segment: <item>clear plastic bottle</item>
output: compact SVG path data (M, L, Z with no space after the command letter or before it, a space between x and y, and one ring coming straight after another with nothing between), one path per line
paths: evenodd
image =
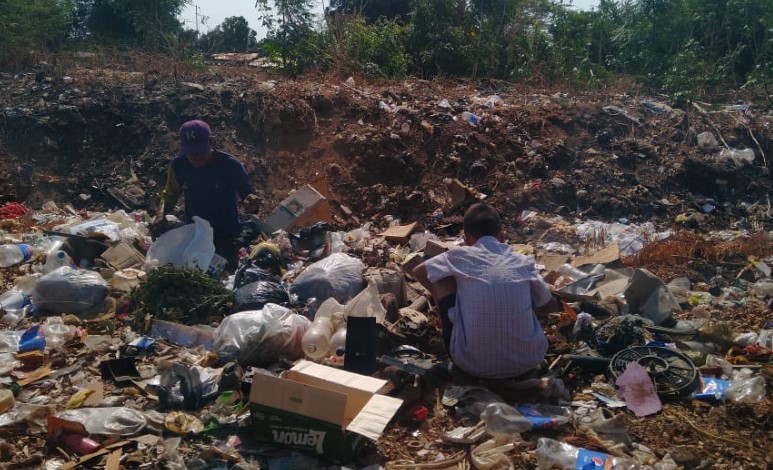
M325 357L330 350L332 338L335 332L335 328L330 316L318 316L302 338L302 347L305 355L312 360L319 360Z
M29 296L25 295L21 292L14 289L15 290L10 290L1 295L0 296L0 305L3 309L8 310L15 310L22 309L25 305L29 304Z
M509 436L540 428L549 429L568 423L571 419L572 413L570 409L558 406L542 405L529 405L514 407L504 403L490 403L481 414L481 419L485 422L487 431L492 435L505 435Z
M560 275L573 281L578 281L586 278L590 276L590 274L583 271L566 263L560 266L558 271Z
M11 267L26 261L30 260L33 254L32 246L25 244L7 244L5 245L0 245L0 267L4 268Z
M68 254L61 250L55 250L48 253L45 264L43 269L45 273L49 273L59 268L72 265L72 261Z
M345 326L337 330L331 339L330 354L339 357L343 357L345 354L346 341L346 337L347 331Z
M553 469L570 470L580 469L597 470L641 470L641 465L631 460L614 457L606 454L581 449L549 438L539 438L536 452L538 463L538 469L543 470Z

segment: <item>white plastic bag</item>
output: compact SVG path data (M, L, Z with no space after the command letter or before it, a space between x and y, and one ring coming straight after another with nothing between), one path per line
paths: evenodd
M363 290L365 283L363 275L364 265L360 260L341 253L336 253L311 265L298 276L293 283L290 290L291 294L297 295L300 300L305 302L309 299L314 298L323 301L333 297L340 303L345 303Z
M237 359L242 366L264 366L283 358L294 360L304 357L301 344L303 336L311 323L308 319L284 307L268 303L262 310L236 313L227 317L215 331L213 337L214 349L221 358Z
M344 314L346 318L353 317L359 317L366 318L375 317L378 323L383 324L386 313L385 309L381 303L378 289L375 283L370 283L366 289L361 292L353 299L344 306Z
M92 271L73 269L69 267L61 267L42 277L36 283L32 293L32 303L45 312L58 314L62 313L83 314L96 313L96 309L100 308L108 294L107 282L97 273Z
M735 403L739 403L754 404L762 402L766 396L766 388L765 379L761 376L752 377L750 369L743 369L735 373L725 394L726 398Z
M215 253L213 230L209 222L199 217L193 216L194 223L167 232L157 239L151 246L146 257L145 271L167 264L178 266L195 267L206 272Z
M146 427L147 421L144 415L140 412L136 410L124 407L117 407L113 408L84 408L62 411L54 416L69 421L81 423L90 435L116 436L130 436L138 434Z

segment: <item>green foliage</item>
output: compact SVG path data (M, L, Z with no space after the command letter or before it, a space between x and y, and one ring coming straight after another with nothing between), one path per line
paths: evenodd
M301 72L305 67L307 62L314 59L308 55L313 53L313 48L309 49L309 40L314 32L312 25L311 0L256 0L256 6L259 12L262 23L268 31L266 40L281 51L281 60L285 71L294 74Z
M313 0L256 0L255 8L269 34L258 44L244 17L230 18L199 40L192 30L183 31L177 16L187 0L0 0L0 16L4 22L0 34L0 63L8 63L34 49L47 50L68 42L76 45L84 42L99 46L123 45L166 52L178 63L203 51L211 52L256 50L278 62L286 73L297 74L309 70L332 70L374 77L427 76L493 77L509 80L526 80L538 84L560 83L574 88L599 88L621 76L632 77L641 84L670 93L676 100L687 100L728 87L762 88L769 97L773 82L773 0L602 0L591 12L568 9L566 0L331 0L324 25L314 25Z
M408 72L408 58L405 52L404 42L405 28L393 20L379 20L371 25L366 25L362 17L347 23L344 28L343 47L347 71L374 77L402 77Z
M156 318L188 324L194 324L204 321L207 317L231 306L233 298L233 293L224 287L220 281L197 269L165 265L152 270L131 293L131 298L135 302L139 322L143 321L145 314L154 315Z
M151 50L166 50L170 48L171 35L176 35L182 31L181 23L177 18L187 0L82 0L77 2L76 11L81 23L79 27L85 30L87 37L98 42L138 46Z
M243 17L228 17L219 25L200 39L203 49L209 52L245 52L255 50L257 46L256 32L250 28L247 20Z
M415 0L406 40L406 50L412 58L414 67L423 75L447 74L452 75L466 75L472 70L474 62L474 46L475 37L471 27L471 18L463 8L460 12L458 0Z
M30 49L51 49L63 42L72 23L72 2L65 0L0 0L0 18L2 18L2 27L0 27L0 64L23 63Z

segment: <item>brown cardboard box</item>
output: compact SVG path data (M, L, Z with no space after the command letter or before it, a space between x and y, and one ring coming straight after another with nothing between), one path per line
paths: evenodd
M265 223L272 231L283 230L290 230L295 227L309 225L319 222L332 222L329 203L327 199L318 191L310 185L306 185L293 192L266 218Z
M358 447L365 439L375 441L381 436L389 423L402 405L402 400L379 394L389 382L302 360L281 377L259 374L253 376L250 397L251 412L255 437L260 440L284 445L295 449L323 455L339 462L346 462L352 459Z
M410 240L411 235L415 232L418 227L417 221L409 224L390 227L381 234L386 240L394 243L407 244Z
M136 268L141 267L145 262L145 257L138 251L126 243L119 243L119 244L109 248L101 254L101 258L118 271L130 268Z

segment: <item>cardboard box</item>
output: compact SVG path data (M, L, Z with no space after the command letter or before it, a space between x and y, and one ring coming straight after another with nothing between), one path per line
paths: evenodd
M377 441L402 404L402 400L378 394L387 385L387 381L373 378L302 360L281 377L259 374L253 376L250 397L250 404L254 436L259 440L279 444L298 450L314 453L340 463L349 462L365 439Z
M101 257L104 260L112 267L119 271L130 268L141 268L145 262L145 258L141 253L131 246L122 242L104 251Z
M322 221L327 222L332 222L328 200L318 191L310 185L306 185L295 191L289 196L268 216L264 222L271 231L284 230L289 230L296 226L310 225L314 223Z
M441 241L430 239L428 239L424 251L426 260L444 253L450 249L447 244Z
M381 234L386 240L394 243L407 244L410 240L411 235L418 229L418 222L414 222L409 224L390 227Z
M425 261L422 255L418 254L419 253L415 253L408 256L402 264L401 267L404 273L410 276L413 276L413 270Z

